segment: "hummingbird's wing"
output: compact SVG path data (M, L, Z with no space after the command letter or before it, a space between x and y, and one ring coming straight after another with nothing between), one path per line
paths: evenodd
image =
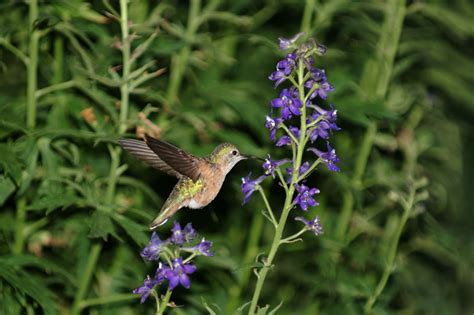
M179 178L183 176L161 159L159 158L157 154L152 151L146 142L138 140L132 139L122 139L118 141L122 147L129 152L139 159L151 166L170 175L174 176Z
M154 138L147 135L145 138L147 144L158 156L162 160L176 171L181 174L190 178L194 181L197 181L200 176L201 170L203 166L204 160L198 157L194 156L175 146L163 141Z

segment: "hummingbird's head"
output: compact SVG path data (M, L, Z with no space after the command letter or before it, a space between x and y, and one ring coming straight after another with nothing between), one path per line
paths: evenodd
M238 149L234 145L227 143L223 143L215 148L211 155L211 161L224 167L227 174L238 162L248 158L242 155L241 155Z

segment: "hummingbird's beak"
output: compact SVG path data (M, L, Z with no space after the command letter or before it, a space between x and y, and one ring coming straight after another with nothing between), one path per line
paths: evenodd
M264 161L266 160L260 157L254 156L247 156L246 158L250 159L254 159L262 161Z

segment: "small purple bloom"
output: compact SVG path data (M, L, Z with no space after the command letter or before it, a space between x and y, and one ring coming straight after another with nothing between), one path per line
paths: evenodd
M308 207L311 206L315 206L319 205L315 200L313 197L314 195L320 193L319 189L315 188L310 188L303 184L299 185L295 185L296 188L299 194L297 196L294 201L294 204L299 204L301 208L303 211L307 211Z
M156 232L153 232L149 243L143 250L140 255L144 258L150 261L158 260L159 258L161 249L167 244L167 241L161 241Z
M296 54L292 53L288 54L287 54L283 60L281 60L277 63L276 70L270 74L269 78L271 81L275 81L275 85L274 86L275 88L279 85L286 80L287 76L291 74L295 67L296 66L297 58Z
M326 152L321 151L315 148L309 148L308 151L310 151L314 153L320 158L330 171L339 172L340 170L338 166L335 164L340 161L336 154L336 153L335 149L330 146L329 142L328 141L327 146L328 151Z
M275 118L275 119L269 116L266 116L266 119L265 126L270 132L270 140L275 141L276 136L276 132L278 128L281 121L281 119L277 118Z
M304 86L309 89L316 88L312 93L309 98L312 99L318 96L323 99L327 99L328 93L334 91L334 89L331 84L327 80L327 78L324 70L319 69L315 68L311 68L311 79L305 82Z
M275 145L278 147L279 147L291 144L291 138L289 136L285 135L283 136L277 141Z
M267 78L270 79L268 80L275 81L275 85L274 86L275 88L279 85L286 80L286 77L284 73L285 72L279 71L278 70L274 72L270 74L271 75Z
M279 38L279 46L280 50L286 50L292 47L295 43L295 42L305 33L301 32L293 36L292 38L288 39L283 38Z
M140 302L140 303L144 303L146 299L147 299L155 285L157 284L155 280L150 278L148 275L147 277L144 281L144 284L138 288L137 288L132 291L134 294L138 294L141 295Z
M300 137L300 129L296 127L292 126L289 127L290 132L294 135L295 138L299 139Z
M290 160L288 159L283 159L278 161L274 160L272 160L270 154L268 154L267 159L266 157L265 161L262 166L265 171L265 175L271 175L274 179L275 177L275 170L281 165L288 162Z
M297 90L293 87L289 89L283 89L281 93L279 98L276 98L271 101L271 106L275 108L282 108L281 115L281 119L286 120L291 119L293 115L297 115L297 116L301 115L301 110L299 109L303 106L301 101L298 96Z
M210 248L212 247L212 243L211 241L207 241L203 238L200 243L199 243L193 247L192 247L187 250L190 250L196 252L200 255L209 256L213 256L213 253L210 252Z
M308 161L305 162L301 164L299 172L299 176L303 175L309 169L310 165ZM287 182L289 184L291 182L293 174L293 167L290 167L286 169L287 171L287 177L288 175Z
M303 217L296 217L295 220L303 222L308 230L313 232L316 236L323 234L323 229L320 223L320 221L319 216L316 216L314 220L308 220Z
M168 279L169 283L169 287L172 291L179 283L186 288L190 288L190 281L188 275L194 273L196 269L195 265L187 263L183 265L183 260L180 256L172 261L172 266L164 271L164 275L166 279Z
M255 180L250 180L250 178L251 172L247 177L243 178L242 179L242 183L241 187L242 191L244 194L244 199L242 204L243 204L247 203L250 198L250 197L256 189L256 186L260 184L266 177L267 176L263 175L259 177Z
M172 229L172 234L170 238L171 242L176 245L182 245L182 244L191 242L195 238L197 233L196 232L192 226L191 222L187 224L183 230L178 222L174 222L174 225Z
M322 119L317 123L316 128L313 129L310 135L310 140L312 144L315 141L319 138L325 139L329 139L332 130L339 131L340 129L336 123L337 116L337 112L331 104L331 110L325 110L317 106L310 106L316 109L311 116L309 120L313 121L321 117L322 115Z

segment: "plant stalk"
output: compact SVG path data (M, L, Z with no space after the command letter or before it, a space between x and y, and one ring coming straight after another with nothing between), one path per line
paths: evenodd
M407 203L403 205L404 211L402 217L395 234L391 245L389 249L388 255L387 262L385 266L384 271L374 292L369 298L366 303L364 307L364 314L371 314L373 306L380 295L383 291L391 274L393 269L396 256L401 235L408 220L411 212L414 205L416 192L416 188L412 186Z
M300 126L300 137L296 155L291 183L287 192L284 205L282 211L274 236L269 254L267 258L264 262L264 266L258 273L256 285L249 310L248 315L255 315L258 302L268 271L272 266L273 261L280 245L284 229L289 213L293 206L292 203L295 190L295 185L299 177L299 171L304 151L305 143L306 119L306 110L302 111ZM299 97L303 103L305 99L304 85L304 66L301 61L298 66L298 83Z
M131 40L129 35L128 14L128 0L120 0L121 17L120 21L122 37L122 78L122 83L120 87L121 96L120 115L120 119L119 134L123 134L127 128L127 121L129 105L129 82L130 68L131 64L130 59Z
M167 92L167 100L169 104L173 104L177 101L179 92L184 74L188 63L191 52L190 44L189 41L194 37L199 25L198 21L201 4L201 0L190 0L190 6L188 16L188 23L185 35L185 40L187 41L186 46L181 49L178 55L172 57L171 64L171 71L169 84Z
M37 0L29 0L29 29L30 33L29 42L29 60L27 64L27 94L26 123L28 128L33 129L36 124L36 109L37 111L36 97L35 95L37 87L37 78L38 56L39 51L38 50L39 39L40 37L39 31L34 29L34 24L38 17L38 4Z

